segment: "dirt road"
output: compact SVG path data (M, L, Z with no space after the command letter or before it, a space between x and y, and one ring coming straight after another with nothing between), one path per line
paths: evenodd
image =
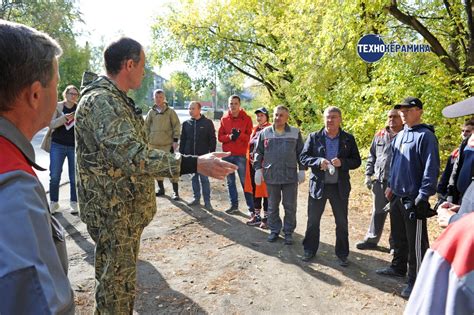
M269 231L245 225L246 218L242 192L240 196L242 213L230 216L222 211L229 205L226 188L224 182L211 180L213 213L198 207L188 207L184 201L175 202L167 197L157 199L158 211L153 221L144 231L138 265L138 291L135 309L138 314L350 314L402 314L406 301L398 295L404 283L404 279L392 279L376 275L374 270L388 264L391 258L387 250L388 223L381 245L386 247L375 251L360 251L355 248L355 243L363 238L369 223L371 202L371 194L362 186L363 176L360 170L353 175L353 190L349 209L349 228L351 247L350 266L346 268L338 266L334 253L335 225L331 209L327 207L322 220L321 245L316 258L310 263L301 262L303 251L301 243L306 225L307 182L300 186L298 205L298 223L295 235L295 244L290 246L284 245L282 240L272 244L265 241ZM78 314L92 314L94 281L93 264L93 244L86 231L84 224L65 210L56 215L69 233L67 240L70 261L69 274L76 296ZM189 176L181 179L181 195L186 202L192 198ZM61 188L62 204L67 205L67 185ZM171 192L170 184L165 181L166 192Z

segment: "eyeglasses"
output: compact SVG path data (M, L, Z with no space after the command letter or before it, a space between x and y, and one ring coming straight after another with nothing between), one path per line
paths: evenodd
M79 93L72 93L68 92L67 94L73 96L79 96Z

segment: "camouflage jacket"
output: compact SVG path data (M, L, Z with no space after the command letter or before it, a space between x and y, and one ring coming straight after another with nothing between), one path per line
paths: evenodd
M106 77L100 77L81 91L81 99L78 105L75 116L76 156L76 181L82 220L89 226L93 228L123 222L144 227L151 221L156 211L156 201L154 191L154 178L160 176L168 177L179 176L181 156L148 148L143 119L141 114L136 113L133 101L123 92L118 89L114 82Z

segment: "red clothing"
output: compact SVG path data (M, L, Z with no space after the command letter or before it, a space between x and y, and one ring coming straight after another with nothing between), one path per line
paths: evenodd
M247 159L246 176L244 184L244 192L254 193L252 185L254 182L251 177L250 167L252 167L253 159L250 158L251 142L257 143L260 132L265 128L272 125L268 121L261 127L258 125L253 128L250 142L248 148L246 157ZM255 185L255 192L254 197L258 198L261 197L267 198L268 196L267 189L266 185L264 181L262 181L261 185ZM256 148L253 147L252 151Z
M0 148L2 148L3 153L0 157L0 174L4 174L8 172L13 171L20 170L28 173L36 177L36 173L35 173L25 157L17 147L12 143L5 138L0 135Z
M223 144L222 147L224 152L231 152L231 155L236 156L245 156L252 131L252 121L250 117L246 113L243 109L240 109L239 115L234 118L229 111L221 118L220 125L218 132L218 140ZM237 129L241 131L240 136L234 141L231 140L232 130L233 128Z

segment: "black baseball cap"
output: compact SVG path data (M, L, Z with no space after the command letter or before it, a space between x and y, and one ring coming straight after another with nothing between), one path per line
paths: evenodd
M405 98L402 102L394 106L394 109L399 109L402 107L412 108L413 107L417 107L421 109L423 108L423 104L422 103L418 98L410 96L410 97Z
M257 109L256 109L254 113L256 114L258 113L262 113L268 116L268 111L265 107L261 107Z

